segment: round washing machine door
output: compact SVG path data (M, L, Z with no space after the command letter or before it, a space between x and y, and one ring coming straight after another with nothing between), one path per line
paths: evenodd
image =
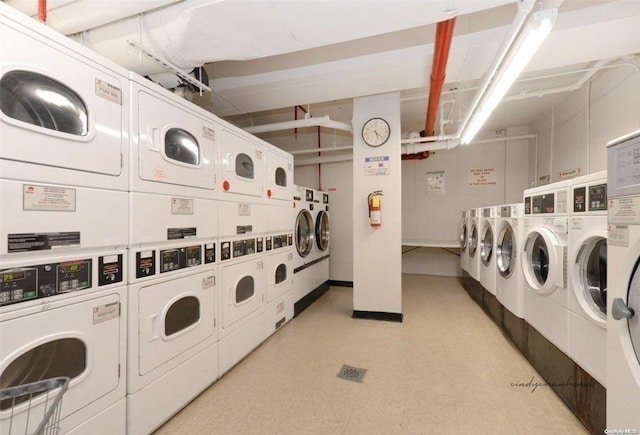
M627 299L626 303L620 298L613 299L612 308L612 316L617 320L626 319L628 326L633 349L637 360L636 362L640 365L640 267L640 260L638 260L635 266L628 290Z
M486 220L483 225L482 235L481 239L480 248L480 252L482 263L486 266L488 266L491 260L493 253L493 241L494 239L492 225Z
M582 244L576 257L573 272L574 291L577 299L584 311L604 327L606 324L607 302L607 243L606 234L586 239Z
M460 248L463 253L466 250L468 243L467 225L465 221L461 226L460 237Z
M329 216L326 211L323 210L318 213L316 223L315 234L317 247L323 252L328 250L330 241L330 227Z
M298 214L295 225L295 243L298 254L302 257L306 257L310 254L313 247L313 218L310 212L305 209Z
M523 266L523 272L528 285L537 292L543 294L551 294L560 285L564 284L564 264L563 251L564 247L560 245L554 234L549 230L545 228L536 228L531 231L527 235L524 247Z
M496 249L496 262L498 271L502 277L507 278L511 276L516 268L517 254L517 250L515 238L515 233L512 227L508 222L504 222L499 234L498 237Z
M471 227L468 244L469 242L469 255L474 258L478 247L478 229L475 223L476 222L474 222Z

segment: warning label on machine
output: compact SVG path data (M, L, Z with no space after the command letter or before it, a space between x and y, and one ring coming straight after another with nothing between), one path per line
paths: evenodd
M621 224L640 224L640 198L634 197L624 197L622 198L614 198L608 200L608 220L610 223Z
M187 228L167 228L167 240L172 240L189 238L197 236L197 227L189 227Z
M52 186L25 184L23 186L23 210L28 211L52 211L75 212L76 208L76 190L74 189Z
M80 247L80 232L58 232L54 233L32 233L8 234L8 252L22 252L42 250L48 250L58 248Z

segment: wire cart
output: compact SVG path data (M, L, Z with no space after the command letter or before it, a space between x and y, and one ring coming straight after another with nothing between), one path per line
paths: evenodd
M8 424L8 432L2 435L24 434L33 435L58 435L60 430L59 425L61 413L62 398L68 387L70 377L58 377L12 387L0 390L0 402L3 408L11 408L8 423L3 420L3 426ZM41 404L44 395L44 405L42 413L35 407ZM26 408L14 414L16 407L26 404ZM37 424L36 430L28 431ZM26 419L22 416L26 414Z

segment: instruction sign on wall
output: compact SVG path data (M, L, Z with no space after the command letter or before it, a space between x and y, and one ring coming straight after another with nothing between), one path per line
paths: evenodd
M558 179L561 180L571 179L576 177L580 175L581 173L581 168L574 168L572 169L564 170L559 172L558 175Z
M378 157L365 157L365 176L384 175L389 175L389 156L380 156Z
M427 175L427 179L426 194L429 196L441 196L445 194L445 171L429 171L425 174Z
M484 186L495 186L497 183L496 168L473 168L469 170L468 181L469 186L473 187Z

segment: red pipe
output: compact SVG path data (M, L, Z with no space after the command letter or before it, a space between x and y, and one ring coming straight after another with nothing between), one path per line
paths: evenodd
M451 45L456 17L437 23L431 76L430 79L430 87L425 126L424 136L435 136L435 123L438 112L440 99L444 82L448 58Z
M411 154L404 154L402 155L401 160L423 160L429 157L430 156L430 152L428 151L424 151L422 152Z
M41 22L45 23L47 19L47 0L38 0L38 18Z

